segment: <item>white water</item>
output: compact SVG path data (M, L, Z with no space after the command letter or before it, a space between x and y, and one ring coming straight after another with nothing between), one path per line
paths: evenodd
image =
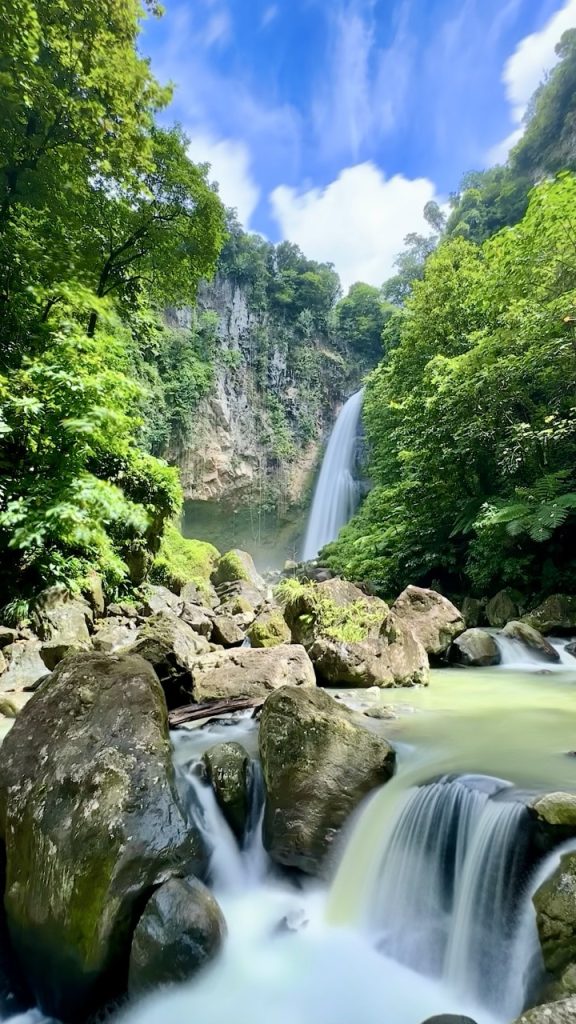
M559 662L553 662L546 659L521 641L505 636L501 632L491 631L501 653L500 668L524 671L557 671L576 670L576 658L565 650L570 641L562 638L547 637L548 641L559 655Z
M363 399L363 389L348 398L337 419L329 440L315 491L303 549L303 560L315 559L322 547L337 537L340 530L350 519L356 508L359 496L358 485L353 476L358 427Z

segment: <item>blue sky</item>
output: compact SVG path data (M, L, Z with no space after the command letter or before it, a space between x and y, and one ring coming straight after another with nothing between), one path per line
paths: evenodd
M177 88L167 118L181 122L191 139L191 157L209 161L225 202L236 207L244 224L276 241L287 236L313 258L333 260L346 286L359 278L378 285L391 273L393 259L408 231L423 229L422 207L429 198L446 199L466 170L486 166L505 156L509 142L520 135L522 116L531 93L554 62L554 45L564 29L576 25L576 0L164 0L165 16L146 20L140 45L161 81L172 80Z

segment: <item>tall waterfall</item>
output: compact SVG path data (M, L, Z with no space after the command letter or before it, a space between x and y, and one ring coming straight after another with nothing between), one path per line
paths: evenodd
M355 511L359 496L357 483L354 478L353 471L358 427L363 399L363 389L350 397L341 410L331 434L314 494L303 550L303 560L314 559L323 546L336 538L340 530L349 520Z

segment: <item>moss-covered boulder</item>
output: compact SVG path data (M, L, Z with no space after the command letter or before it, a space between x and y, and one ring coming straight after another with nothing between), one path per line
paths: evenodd
M308 650L319 680L329 686L379 687L386 688L398 686L426 685L429 680L429 664L427 655L422 645L403 625L391 616L388 621L389 628L380 635L363 641L346 643L323 639L316 640Z
M504 636L511 638L527 647L544 661L556 663L560 662L560 654L545 638L539 631L525 622L517 621L514 620L507 623L502 632Z
M237 698L264 700L272 690L287 685L315 687L316 681L313 666L304 648L298 645L284 645L272 648L237 648L214 652L199 658L193 667L193 699L198 702L222 700Z
M549 597L540 605L528 614L524 616L522 620L544 635L576 635L576 596L557 594Z
M371 638L378 637L389 613L389 607L379 598L366 595L350 582L338 578L334 578L318 584L312 581L304 582L294 579L284 580L276 589L276 595L283 609L285 619L291 631L293 641L310 648L318 639L338 643L361 643Z
M518 619L521 612L522 596L516 591L508 589L503 589L491 598L486 604L485 613L488 624L495 628L503 628L507 622Z
M409 585L392 605L392 612L421 643L429 656L438 657L446 653L451 643L466 629L466 624L459 610L444 596L432 590Z
M210 604L212 596L211 576L220 556L219 552L212 544L183 537L176 525L169 525L165 531L160 549L151 568L150 577L154 583L164 585L175 593L180 593L187 584L192 583Z
M576 853L568 853L562 856L559 866L538 889L533 898L537 916L537 926L545 965L548 971L555 976L559 976L568 966L576 961Z
M168 705L170 709L189 703L191 699L192 670L198 658L209 651L208 641L178 616L170 612L163 612L150 616L147 620L137 631L135 639L123 652L141 656L152 665L161 682Z
M131 948L129 970L129 991L131 996L137 997L158 988L188 980L215 957L221 949L226 933L226 925L221 909L211 892L196 877L170 879L157 889L147 903L135 929Z
M291 641L291 633L280 608L269 608L260 613L247 630L247 634L253 647L258 648L274 647Z
M264 843L273 860L280 864L295 867L314 875L323 872L333 842L343 824L367 793L390 779L395 768L395 753L386 741L365 729L351 712L323 690L288 686L278 690L267 699L262 712L259 737L260 753L266 789L266 805L264 823Z
M266 589L264 581L256 569L253 559L249 553L238 549L232 549L221 556L214 568L212 575L212 582L218 588L226 584L241 581L245 581L258 590L262 591Z
M249 783L250 757L242 745L236 742L224 742L211 747L203 756L207 777L213 788L217 802L229 826L239 840L243 839L249 808Z
M501 664L501 653L497 643L492 634L481 628L469 628L454 640L448 652L448 660L452 663L475 667L486 667Z
M66 1022L85 1018L124 990L133 927L142 905L153 889L173 875L202 873L206 866L206 854L198 834L185 820L176 795L165 699L152 667L139 657L85 653L66 658L20 713L0 750L0 833L7 846L5 908L11 940L35 999L44 1013Z
M514 1024L576 1024L576 997L571 997L558 1001L537 1006L527 1011L518 1018Z

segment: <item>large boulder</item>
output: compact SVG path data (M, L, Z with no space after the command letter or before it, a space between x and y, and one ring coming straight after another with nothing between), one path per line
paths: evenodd
M136 638L136 623L134 619L130 619L118 617L111 617L102 620L97 625L92 640L92 645L95 650L103 653L112 654L130 645Z
M6 845L5 911L12 943L40 1010L63 1021L81 1020L124 991L133 923L145 899L155 887L174 875L203 873L207 856L197 831L186 822L176 795L165 699L152 667L140 657L85 653L67 658L22 710L0 749L0 833Z
M191 699L192 670L198 658L209 651L208 641L180 618L169 610L151 615L138 630L135 639L124 652L141 656L152 665L160 680L170 709L189 703Z
M353 584L338 578L333 578L320 583L301 583L296 580L285 581L277 590L284 607L284 615L292 634L293 641L310 648L318 639L339 643L359 643L378 636L389 614L389 608L381 599L366 595Z
M501 653L494 637L488 632L480 628L470 628L456 638L450 648L448 657L450 662L467 666L484 667L498 665L501 660Z
M266 594L248 581L241 580L236 582L222 585L219 589L220 601L217 613L235 616L239 622L245 626L249 625L264 606L266 601Z
M194 877L171 879L160 886L148 901L134 931L129 964L129 992L133 997L166 985L186 981L218 954L226 934L226 924L218 903L207 887Z
M250 804L249 789L250 756L241 744L233 741L217 744L206 751L203 756L207 777L213 788L217 802L229 826L239 841L243 838Z
M298 868L310 874L320 874L334 839L350 814L370 791L389 780L395 768L395 753L385 740L365 729L350 711L322 690L289 686L279 689L267 699L262 712L259 737L260 753L267 795L264 822L264 843L270 855L277 863Z
M466 624L460 612L448 599L434 591L414 586L408 586L397 599L392 607L392 611L398 619L402 620L408 629L422 644L429 656L437 657L444 654L456 637L465 630Z
M576 962L576 853L566 853L561 859L557 868L539 888L533 898L537 916L537 925L545 966L550 973L557 977L571 964Z
M570 997L556 1002L540 1005L529 1010L520 1016L514 1024L576 1024L576 997Z
M232 549L221 556L216 564L211 577L214 585L218 588L225 584L243 581L248 583L257 590L266 591L266 584L256 569L253 559L249 553L238 549Z
M274 607L262 611L248 629L247 635L253 647L258 648L273 647L291 642L291 633L280 608Z
M41 656L42 642L37 640L20 639L4 647L2 654L4 661L4 670L0 676L0 691L5 692L32 689L44 678L48 675L49 671Z
M560 660L560 655L556 649L549 643L539 631L525 622L512 620L506 624L502 632L504 636L511 638L521 643L530 649L545 661L558 663Z
M88 624L92 621L93 615L88 603L80 598L73 598L64 586L54 586L43 591L38 597L31 616L31 620L36 633L41 640L62 643L88 646L90 638Z
M298 645L284 645L272 648L238 648L214 652L197 659L193 672L193 697L198 703L234 698L265 699L272 690L287 685L314 687L316 682L313 666L304 648Z
M505 626L507 622L519 619L521 595L514 591L504 589L499 592L486 603L485 614L489 625L495 628L501 628Z
M164 613L171 613L178 616L182 610L184 602L183 598L175 594L166 587L159 585L149 585L146 589L146 596L143 603L142 610L142 614L146 616Z
M207 638L211 636L213 626L214 612L210 609L199 606L188 602L184 602L180 616L194 631Z
M325 685L332 686L382 687L407 686L427 684L429 680L429 663L425 649L406 627L403 622L391 614L381 635L363 641L346 643L321 638L316 640L308 650L318 676Z
M555 634L560 635L571 635L576 634L576 596L557 594L549 597L538 607L523 617L523 621L545 635Z
M245 639L245 632L232 615L216 614L213 620L213 625L211 637L212 641L225 647L236 647L242 644Z

